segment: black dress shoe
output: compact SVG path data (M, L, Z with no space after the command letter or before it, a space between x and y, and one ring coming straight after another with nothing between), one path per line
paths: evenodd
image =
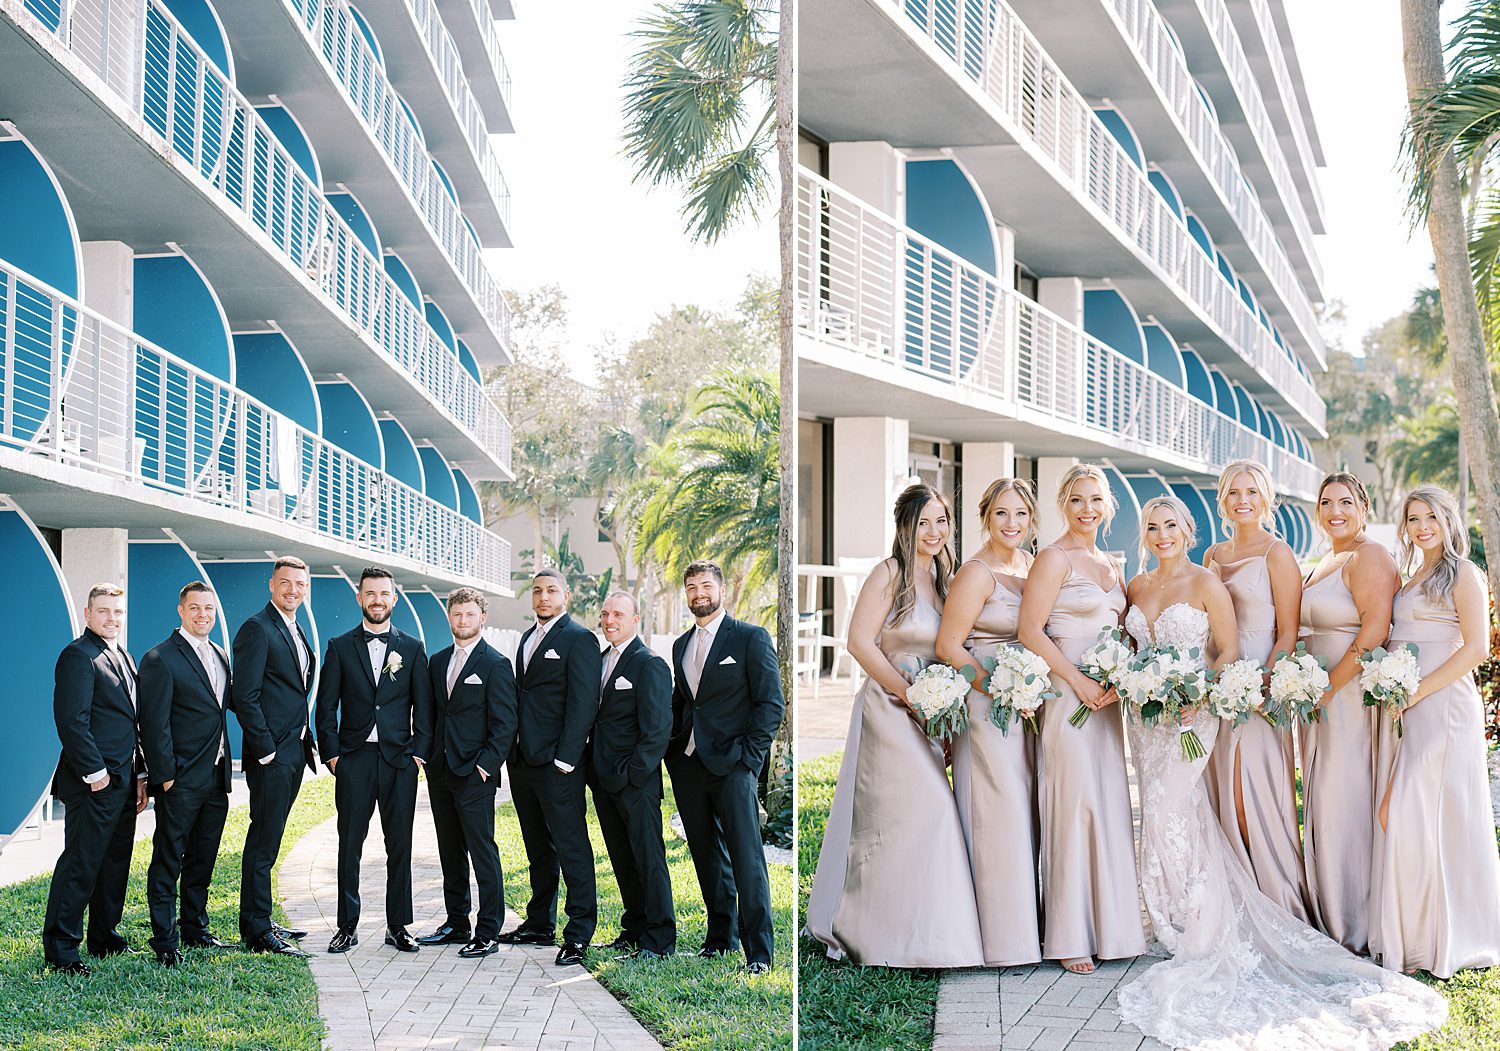
M91 969L80 961L75 961L65 964L48 964L48 968L54 973L87 977L92 973Z
M190 938L184 938L182 942L183 947L202 948L230 948L231 944L216 937L210 932L205 932Z
M635 940L621 935L605 946L605 949L611 951L635 953L639 948L639 943Z
M340 928L331 940L327 950L330 953L345 953L358 944L359 939L355 928L351 926L347 928Z
M502 944L521 945L556 945L555 937L552 932L543 932L523 926L499 935L497 940Z
M393 946L402 952L416 952L420 950L420 946L405 927L386 930L384 941L386 945Z
M753 961L745 964L745 971L751 975L760 975L768 973L771 969L771 963L764 961Z
M155 955L157 963L164 967L174 967L186 961L185 958L179 950L173 949L171 950L158 950Z
M311 956L299 947L281 938L272 929L246 945L251 953L266 953L284 955L296 958L307 959Z
M583 944L571 942L564 942L555 959L555 963L559 965L565 965L582 964L587 947Z
M280 925L273 924L273 931L276 935L284 940L300 940L306 937L308 932L304 930L287 928Z
M698 951L697 956L704 959L726 956L732 951L729 948L704 946Z
M479 958L498 952L499 942L495 939L480 940L476 938L458 950L458 956L465 958Z
M674 953L664 953L642 948L636 954L636 959L643 961L655 961L669 959Z
M420 945L433 945L456 944L463 945L474 940L470 929L457 927L450 924L445 924L429 935L416 939Z

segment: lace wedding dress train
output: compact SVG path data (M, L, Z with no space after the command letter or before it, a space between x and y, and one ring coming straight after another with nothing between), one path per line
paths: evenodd
M1169 722L1150 728L1131 720L1129 734L1141 798L1140 879L1153 939L1170 956L1118 993L1122 1019L1169 1046L1217 1051L1375 1051L1439 1026L1448 1014L1445 999L1424 985L1354 955L1283 910L1260 892L1253 877L1236 861L1212 811L1203 779L1207 756L1189 764L1182 759L1178 728ZM1137 607L1129 611L1125 627L1138 642L1204 648L1209 634L1207 614L1181 603L1166 608L1151 626ZM1210 754L1220 720L1203 712L1191 723Z

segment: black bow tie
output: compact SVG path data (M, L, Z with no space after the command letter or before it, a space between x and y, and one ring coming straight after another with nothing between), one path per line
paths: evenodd
M388 643L390 635L389 631L378 633L373 633L366 629L361 629L362 640L366 643L377 640Z

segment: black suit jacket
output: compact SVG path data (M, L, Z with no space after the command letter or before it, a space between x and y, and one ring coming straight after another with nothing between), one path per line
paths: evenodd
M675 673L673 738L667 754L673 757L681 756L692 731L696 754L711 773L723 777L739 762L759 776L784 713L785 704L773 647L766 629L725 616L716 633L704 666L696 698L691 694L684 675L686 652L697 628L691 628L677 639L673 647Z
M378 748L387 762L398 768L410 765L413 754L427 761L432 755L431 683L424 649L421 641L392 627L379 680L376 684L361 626L329 640L317 694L316 719L318 744L324 763L365 743L372 727L378 727ZM402 665L396 672L386 671L392 653L400 654Z
M522 635L518 649L518 731L517 750L527 765L538 766L559 761L576 769L582 761L583 751L596 714L602 668L595 635L563 612L547 632L529 664L524 663L525 646L536 629L535 624Z
M230 764L217 765L220 744L227 732L225 709L220 706L199 656L179 631L174 631L166 640L146 653L141 664L139 694L139 718L142 751L145 756L148 780L153 786L174 780L173 790L217 788L228 793L231 788ZM217 644L211 644L226 686L226 702L231 682L227 657Z
M77 792L87 787L82 778L103 769L113 778L128 780L134 776L138 750L137 714L126 685L108 654L106 641L86 627L82 635L67 645L59 655L55 670L54 717L62 751L52 784L53 795ZM117 656L134 675L136 666L122 647Z
M470 652L449 697L446 680L455 650L451 644L430 659L434 745L441 753L448 770L461 777L473 774L476 765L483 768L493 782L497 782L501 765L515 742L517 727L517 699L515 679L510 661L481 637Z
M672 725L672 674L665 660L653 653L637 635L625 648L603 687L591 745L594 777L605 790L619 792L629 784L642 788L657 774L666 751ZM607 662L607 648L600 657Z
M243 623L233 641L233 670L231 706L243 729L242 757L246 766L274 753L280 763L298 763L304 759L303 735L308 726L308 698L317 666L316 651L307 644L308 674L304 683L291 635L278 609L270 603Z

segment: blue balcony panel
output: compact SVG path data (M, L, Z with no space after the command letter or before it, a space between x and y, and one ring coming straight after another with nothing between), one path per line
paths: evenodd
M1118 504L1118 508L1107 534L1100 535L1100 546L1107 550L1123 552L1125 557L1126 580L1140 571L1139 542L1140 513L1142 501L1138 499L1133 488L1123 475L1112 466L1105 466L1103 470ZM1044 542L1051 542L1051 537Z
M1213 403L1218 410L1233 419L1240 420L1239 407L1232 388L1229 382L1222 372L1217 369L1210 369L1210 375L1214 392L1214 398Z
M393 418L383 418L378 421L385 452L387 472L419 491L425 491L425 478L423 466L417 447L400 421Z
M1182 351L1171 337L1161 326L1153 323L1147 323L1142 326L1146 350L1146 363L1151 370L1179 388L1187 389L1187 377Z
M993 215L966 169L951 159L934 160L908 161L905 166L906 190L906 225L994 277L998 274Z
M1121 146L1131 161L1144 171L1146 167L1145 155L1138 138L1126 119L1113 107L1096 107L1093 111L1110 134Z
M1237 408L1237 418L1244 425L1253 431L1258 431L1259 423L1253 398L1239 383L1230 383L1234 395Z
M452 327L443 311L436 304L429 301L423 304L424 314L428 324L452 353L456 356L458 352L456 338Z
M327 641L336 635L344 633L361 623L361 616L355 586L351 581L337 575L314 575L311 580L309 602L323 632L322 650L326 650ZM351 567L351 574L357 574L363 566Z
M325 194L330 205L348 225L373 257L381 258L383 250L378 232L367 212L354 194L344 191Z
M49 31L57 32L61 25L63 0L24 0L23 6L45 25Z
M1218 519L1215 513L1213 501L1206 499L1202 490L1186 482L1175 482L1171 486L1173 493L1182 500L1194 517L1196 537L1194 546L1188 554L1192 562L1201 564L1203 556L1218 536Z
M1192 212L1188 211L1185 217L1185 224L1193 241L1198 245L1210 260L1216 260L1218 255L1211 238L1203 224Z
M348 5L352 20L369 45L376 60L383 71L386 67L383 50L377 37L363 13L352 3Z
M422 622L412 602L406 589L398 587L397 592L398 597L390 617L390 622L402 632L414 635L425 642L425 634Z
M425 494L442 505L456 511L459 507L457 487L450 469L436 449L429 445L424 445L417 448L423 464L426 485Z
M347 381L324 381L317 384L322 416L321 436L352 455L384 471L385 460L383 440L377 419L368 402L355 386Z
M1200 485L1197 489L1203 504L1209 509L1211 516L1208 533L1210 537L1210 544L1228 538L1219 511L1218 504L1217 487Z
M321 434L322 418L317 387L301 355L282 333L272 332L234 333L233 346L239 388L315 434Z
M214 6L206 0L162 0L166 7L223 75L233 83L235 79L233 57L223 25Z
M1184 209L1180 195L1168 176L1156 168L1151 168L1148 172L1148 178L1152 186L1167 204L1170 209L1181 219L1184 215Z
M484 381L481 369L473 353L463 340L459 339L457 343L458 356L461 364L474 380L482 385Z
M449 177L441 165L434 161L433 167L443 185L446 192L451 201L456 205L460 204L457 194ZM469 226L470 233L474 235L476 242L478 239L477 234L473 230L472 226Z
M477 524L483 525L483 518L481 510L481 502L476 487L466 474L459 467L453 467L451 471L454 481L460 513Z
M404 593L422 626L429 660L435 652L450 644L452 640L443 599L428 589L408 589Z
M183 253L154 256L140 255L135 258L133 270L133 330L139 335L231 386L236 383L236 369L230 327L217 294L191 259Z
M1107 289L1089 289L1084 292L1084 329L1087 334L1118 351L1131 360L1141 364L1147 364L1146 342L1138 315L1125 297L1115 290Z
M82 630L72 610L83 602L71 600L60 569L47 543L24 512L0 500L0 550L5 552L6 584L14 596L24 596L24 616L13 620L0 635L0 667L5 667L5 689L0 692L0 718L4 719L5 731L0 749L0 837L14 833L46 792L60 753L50 700L53 691L55 662L61 649Z
M383 257L385 271L400 290L417 310L423 310L423 299L421 289L411 271L395 251L387 250Z
M272 131L297 165L314 185L320 189L323 185L322 171L316 152L308 135L292 113L283 104L255 106L256 112Z
M23 272L75 299L81 295L82 273L79 239L72 211L50 167L23 137L0 137L0 258L11 262ZM11 390L0 387L0 417L10 412L15 436L24 442L38 437L46 419L55 378L53 365L59 365L57 376L66 375L71 364L78 323L77 312L67 305L55 310L53 297L39 284L0 278L0 332L13 327L15 340L11 349L0 343L0 366L13 366ZM14 284L14 317L9 316L11 309L6 284ZM14 362L6 362L7 353L14 355Z

